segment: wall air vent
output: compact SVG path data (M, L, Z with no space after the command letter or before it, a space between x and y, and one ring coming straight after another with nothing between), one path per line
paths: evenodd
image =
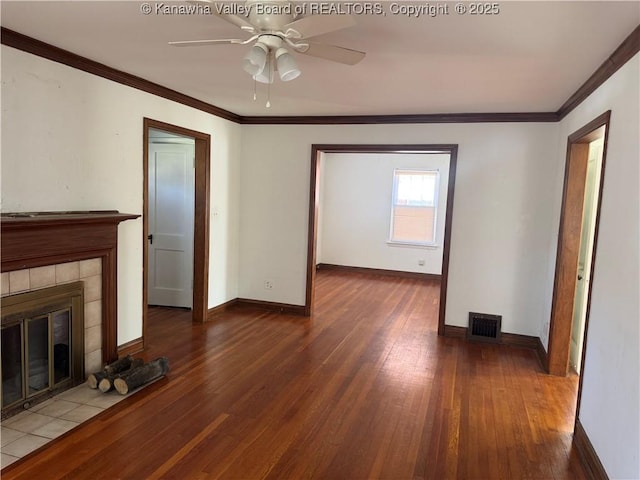
M469 340L499 343L501 334L501 323L502 317L498 315L484 314L481 313L469 312L469 326L467 332L467 339Z

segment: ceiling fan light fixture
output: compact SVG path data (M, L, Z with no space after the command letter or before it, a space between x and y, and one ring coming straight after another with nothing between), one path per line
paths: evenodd
M279 76L282 81L291 81L300 76L301 72L295 60L286 48L279 48L275 53L275 57Z
M268 53L266 58L266 62L263 69L252 77L258 82L268 84L272 84L274 81L275 68L272 53Z
M243 69L252 76L260 75L263 71L267 62L267 57L269 53L269 48L260 42L257 42L248 52L243 59Z

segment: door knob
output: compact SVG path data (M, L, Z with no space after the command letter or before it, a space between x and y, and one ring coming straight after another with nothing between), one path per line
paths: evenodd
M577 278L578 280L582 280L583 278L583 276L579 274L578 274Z
M153 244L153 234L149 234L151 235L147 235L149 236L147 237L151 244Z

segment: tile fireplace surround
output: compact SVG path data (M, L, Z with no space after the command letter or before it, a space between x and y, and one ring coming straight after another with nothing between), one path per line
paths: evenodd
M48 287L71 283L79 280L84 283L84 369L87 374L99 370L102 365L102 265L100 257L86 260L51 265L2 273L1 277L2 297L19 293L29 292Z
M121 221L136 219L139 215L121 214L116 211L98 211L94 212L55 212L2 214L0 224L2 297L79 281L83 283L84 307L84 376L99 369L103 363L111 362L117 358L117 252L118 226Z
M85 341L86 354L91 358L85 358L87 371L97 364L99 357L101 363L117 359L117 243L119 222L136 218L140 215L122 214L116 211L84 212L2 213L0 225L2 288L3 295L38 289L82 279L84 280L85 311L85 329L89 336Z

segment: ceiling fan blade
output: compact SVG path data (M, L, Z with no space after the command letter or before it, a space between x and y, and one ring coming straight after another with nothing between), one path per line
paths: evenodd
M211 0L185 0L189 3L209 6L211 13L216 16L246 31L250 33L255 33L256 31L254 26L244 18L238 15L228 13L224 13L225 6L224 2L215 2Z
M238 39L219 39L215 40L204 40L182 41L178 41L168 42L169 45L174 46L180 47L201 46L205 46L221 44L244 44L249 42Z
M353 26L357 23L351 15L312 15L294 21L284 26L282 30L289 38L298 39L304 39L346 28Z
M212 11L216 16L244 30L250 33L256 33L256 28L243 18L237 15L220 13L216 13L215 7Z
M310 43L307 48L302 48L297 50L299 53L349 65L354 65L361 61L367 53L338 46L323 44L318 44Z

